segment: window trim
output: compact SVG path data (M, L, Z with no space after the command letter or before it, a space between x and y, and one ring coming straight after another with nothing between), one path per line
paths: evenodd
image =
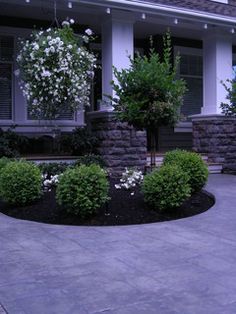
M179 46L178 45L174 46L174 57L178 56L178 54L184 54L198 56L202 56L203 58L203 49L199 48L195 48L183 46ZM192 132L192 122L190 121L179 121L176 125L174 129L174 132L178 132L183 133L188 132ZM192 75L183 75L183 77L187 77L192 78L190 77L197 78L202 78L203 80L203 74L202 76ZM177 75L179 78L180 76L180 69L178 66Z

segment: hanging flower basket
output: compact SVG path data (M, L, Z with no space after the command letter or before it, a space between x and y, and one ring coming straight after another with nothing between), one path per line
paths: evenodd
M20 86L27 101L30 116L37 119L44 119L55 120L62 112L74 112L90 105L90 91L91 81L94 75L94 71L96 60L94 54L89 51L87 47L92 37L92 31L88 28L83 35L75 35L71 26L75 22L71 19L70 22L66 21L62 22L62 27L50 28L45 31L36 31L31 34L30 39L21 41L21 49L17 57L20 79Z

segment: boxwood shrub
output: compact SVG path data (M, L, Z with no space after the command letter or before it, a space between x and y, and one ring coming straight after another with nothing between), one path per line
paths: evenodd
M23 161L11 161L6 164L3 171L0 172L0 196L4 201L14 205L25 205L31 203L40 197L41 193L41 188L42 182L41 173L37 166L29 162Z
M142 191L144 195L144 200L152 209L157 210L163 210L175 208L181 205L191 194L191 189L189 183L189 177L181 168L176 165L165 165L167 166L162 166L159 170L155 170L149 174L145 175L142 187Z
M0 157L0 173L1 171L1 170L12 160L6 157L2 157L1 159Z
M91 215L95 213L97 209L103 205L108 199L108 192L109 186L105 171L97 165L93 164L89 166L81 165L81 166L66 170L60 178L57 186L56 193L56 197L58 204L64 207L67 212L75 214L83 218Z
M168 152L165 154L164 161L164 165L169 164L175 164L179 166L184 172L188 174L189 178L189 183L191 187L191 191L192 193L198 191L200 191L205 184L207 180L208 176L208 169L206 165L199 154L193 152L189 152L184 150L175 150Z

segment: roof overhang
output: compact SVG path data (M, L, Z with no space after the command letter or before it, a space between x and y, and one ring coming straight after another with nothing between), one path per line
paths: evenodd
M133 12L143 12L147 14L163 16L169 16L167 17L173 16L179 18L183 18L186 20L196 21L206 23L211 23L218 26L228 26L235 27L236 23L236 18L205 12L191 10L184 8L178 8L173 6L169 6L156 3L143 1L139 0L95 0L97 1L91 0L73 0L75 2L97 6L110 7L116 9L122 9L129 10Z

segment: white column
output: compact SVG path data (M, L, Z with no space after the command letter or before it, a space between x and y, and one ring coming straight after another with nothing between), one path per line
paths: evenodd
M226 97L227 93L224 87L221 82L226 83L226 80L232 78L232 41L230 36L219 34L212 34L203 39L203 103L202 114L204 115L221 114L220 104L226 101Z
M114 96L114 92L112 89L110 82L115 79L113 72L113 65L119 70L130 67L130 63L129 56L133 57L134 47L134 42L133 27L134 21L133 17L130 13L124 12L115 11L111 15L107 16L102 26L102 90L104 103L108 100L104 95ZM111 106L108 107L103 104L99 110L112 110Z

